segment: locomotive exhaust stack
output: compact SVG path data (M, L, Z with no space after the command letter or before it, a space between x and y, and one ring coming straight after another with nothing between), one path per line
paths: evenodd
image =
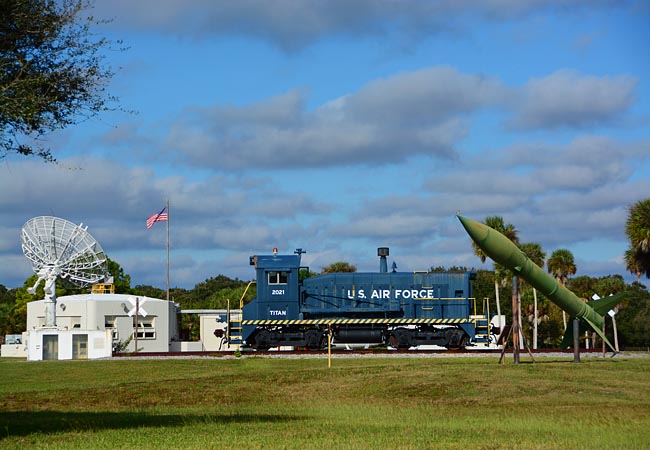
M381 247L377 249L377 253L380 258L380 268L379 272L382 273L386 273L388 272L387 267L387 256L389 256L389 248L387 247Z

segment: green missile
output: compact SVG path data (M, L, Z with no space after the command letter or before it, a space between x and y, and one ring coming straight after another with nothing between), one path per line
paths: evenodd
M607 344L613 351L614 348L601 331L605 320L603 316L588 304L562 285L554 278L530 260L526 254L504 235L482 223L459 216L458 218L471 238L482 251L493 260L507 268L526 281L572 317L580 319L591 327ZM612 301L608 302L601 305L609 307ZM566 329L571 331L571 326Z

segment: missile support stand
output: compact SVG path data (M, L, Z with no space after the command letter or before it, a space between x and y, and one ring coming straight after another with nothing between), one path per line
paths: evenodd
M512 335L513 349L513 354L514 364L520 364L520 336L523 341L524 346L532 360L532 362L535 362L533 355L521 331L520 315L519 288L518 278L515 274L512 279L512 325L504 342L503 347L499 361L499 364L503 364L506 350L511 337Z

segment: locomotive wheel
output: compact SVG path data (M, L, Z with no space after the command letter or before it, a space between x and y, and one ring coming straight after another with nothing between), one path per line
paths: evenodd
M255 336L255 342L254 349L261 351L267 351L271 346L271 336L269 331L265 330L260 330Z
M390 340L392 345L397 348L401 348L402 349L411 347L411 331L407 329L403 328L398 328L393 330L390 336Z
M463 333L455 330L449 334L449 341L447 347L455 350L464 348L466 343L466 335Z
M306 331L304 335L305 345L308 349L313 350L317 350L321 348L323 339L322 333L319 330L311 329Z

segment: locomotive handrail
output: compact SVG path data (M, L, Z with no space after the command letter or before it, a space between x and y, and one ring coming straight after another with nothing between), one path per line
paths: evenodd
M252 284L256 284L256 280L252 280L254 281L250 281L247 286L240 299L240 309L243 309L244 303L243 305L244 299L248 290Z
M249 289L252 284L256 283L256 279L248 283L240 299L240 307L238 317L235 319L232 318L230 306L230 300L228 300L227 319L226 338L227 342L232 342L232 339L239 341L236 345L241 345L241 341L243 338L243 331L242 327L243 321L243 312L244 300L247 293ZM234 335L230 332L235 331Z
M476 329L482 328L486 328L486 332L489 334L491 327L489 312L489 299L484 297L483 302L483 314L477 313L477 302L475 297L469 298L468 299L473 301L474 305L474 314L470 316L470 320L473 322ZM480 320L486 320L488 324L484 327L479 327L478 322Z

